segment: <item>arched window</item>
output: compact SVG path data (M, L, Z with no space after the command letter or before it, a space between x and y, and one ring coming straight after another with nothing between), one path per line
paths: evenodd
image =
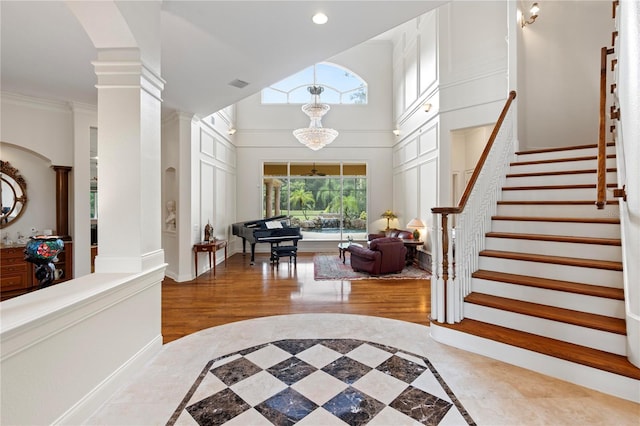
M321 96L321 102L329 104L367 104L367 83L356 74L347 69L335 64L324 62L309 67L262 90L262 104L304 104L311 101L311 96L306 88L313 85L323 86L324 90Z

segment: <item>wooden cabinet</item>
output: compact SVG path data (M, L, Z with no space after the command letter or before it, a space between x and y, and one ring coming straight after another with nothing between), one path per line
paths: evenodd
M13 246L0 249L0 300L5 300L37 289L39 283L34 275L34 265L24 260L24 246ZM57 273L61 274L60 278L53 283L56 284L73 278L72 257L73 259L73 243L70 241L65 241L64 249L58 256L58 262L54 263Z
M33 274L31 264L24 260L24 247L10 247L1 249L0 254L0 291L2 300L31 291L33 284Z

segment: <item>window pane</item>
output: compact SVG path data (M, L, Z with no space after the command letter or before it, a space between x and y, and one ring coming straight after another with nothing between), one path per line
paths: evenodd
M279 90L284 92L288 92L295 88L299 86L304 86L311 85L314 80L313 69L313 65L301 71L286 78L271 86L272 87Z
M308 85L300 86L293 90L289 94L289 104L304 104L308 103L312 100L312 96L307 89Z
M326 88L320 98L322 102L332 104L367 104L367 84L360 77L346 69L331 63L321 63L308 68L262 90L262 103L276 103L303 104L312 101L311 96L306 88L313 85L319 85Z
M264 218L282 214L291 216L291 225L300 227L305 240L327 240L338 241L345 240L349 236L356 240L366 241L367 229L367 191L366 164L360 163L342 164L338 163L264 163L263 208ZM287 177L287 169L291 175Z
M262 103L267 104L271 103L280 104L287 103L287 93L282 92L275 90L271 88L267 88L262 91Z

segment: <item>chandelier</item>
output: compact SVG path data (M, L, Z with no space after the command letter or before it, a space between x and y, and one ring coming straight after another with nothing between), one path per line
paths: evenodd
M339 133L334 129L322 127L321 118L329 111L330 107L328 104L319 103L319 96L324 91L323 87L313 85L306 89L311 93L313 102L302 106L302 110L310 119L310 127L293 130L293 134L300 143L315 151L320 149L333 142Z

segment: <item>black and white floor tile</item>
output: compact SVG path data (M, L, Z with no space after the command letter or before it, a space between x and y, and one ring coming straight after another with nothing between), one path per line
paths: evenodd
M353 425L392 426L431 424L464 426L474 423L480 425L638 425L640 405L436 342L430 336L430 327L377 317L340 314L300 314L267 317L237 322L201 331L162 346L158 354L135 372L84 424L110 426L223 424L227 426L272 425Z
M251 425L257 424L292 425L296 424L337 425L428 425L475 424L430 362L426 358L385 345L353 339L287 339L256 346L224 356L209 362L169 421L167 425Z

